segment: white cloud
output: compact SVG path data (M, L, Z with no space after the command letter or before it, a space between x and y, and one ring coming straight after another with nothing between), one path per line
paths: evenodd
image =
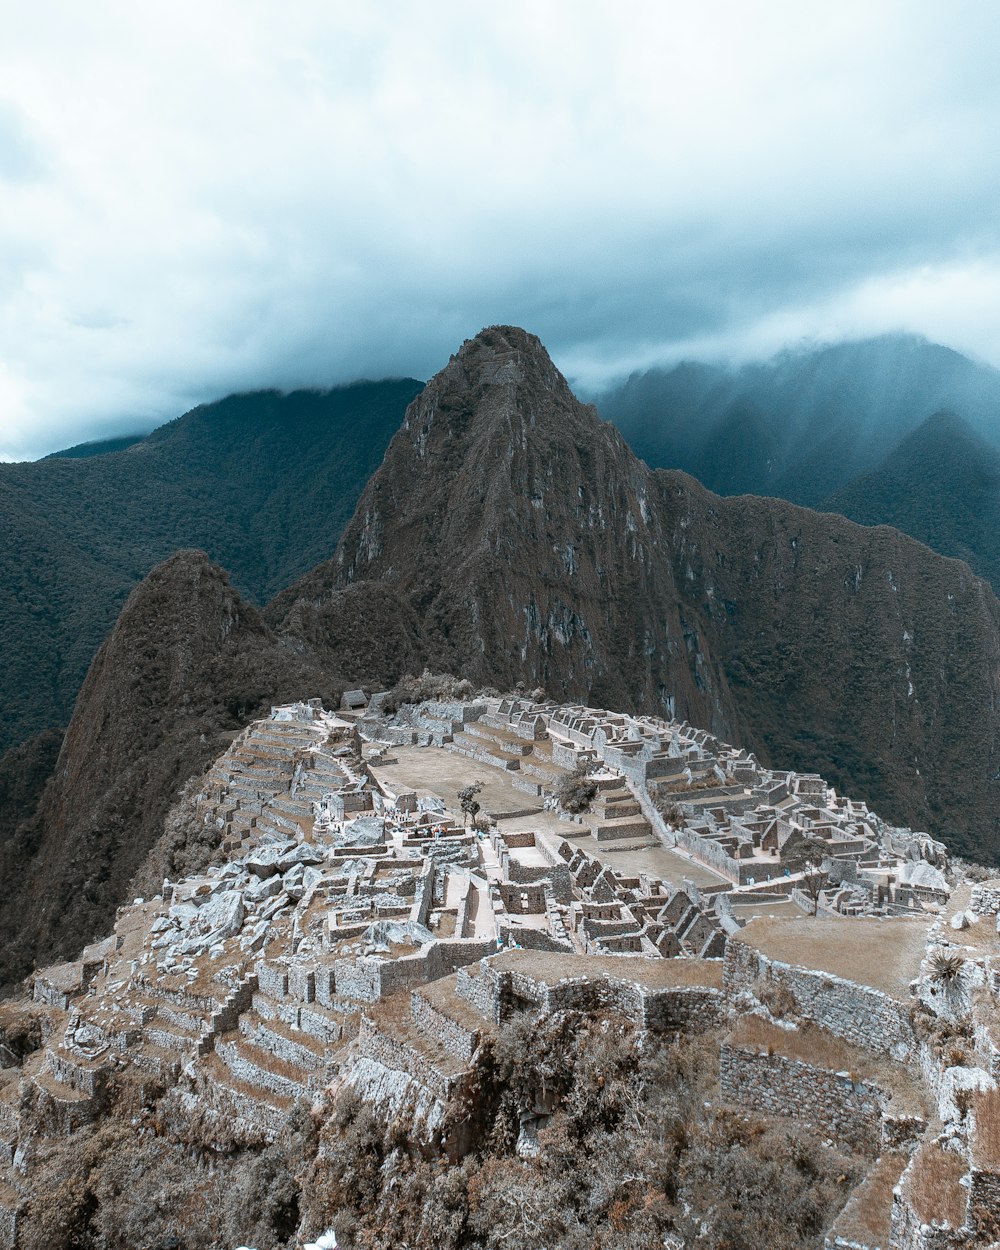
M333 383L358 376L433 372L464 337L491 321L516 321L540 334L560 363L586 379L697 346L745 353L787 335L910 327L1000 362L995 333L1000 88L991 60L1000 30L1000 9L973 3L764 4L532 3L273 3L233 0L153 6L98 0L91 4L8 5L0 65L0 451L14 457L173 416L191 403L242 387Z

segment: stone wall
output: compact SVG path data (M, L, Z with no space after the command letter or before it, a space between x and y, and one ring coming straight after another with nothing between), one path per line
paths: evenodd
M563 940L546 931L523 926L516 926L506 923L501 919L498 924L499 936L503 944L512 949L516 947L553 953L572 953L574 949L569 939ZM489 953L495 953L497 948L494 942Z
M712 839L706 838L689 829L681 828L674 833L674 840L676 844L686 850L697 859L730 881L736 883L739 875L738 862L733 859L723 847Z
M429 717L463 723L467 723L479 720L485 715L488 709L484 703L429 701L420 706Z
M897 1194L893 1201L890 1240L891 1250L984 1250L984 1243L970 1236L968 1230L956 1230L923 1223L909 1204Z
M613 1011L624 1016L639 1027L659 1032L670 1032L683 1029L700 1030L717 1026L722 1020L725 1004L721 991L703 986L681 986L652 989L622 978L597 975L563 979L551 986L536 978L512 971L498 971L488 965L476 980L485 983L474 990L462 984L457 990L486 1017L502 1023L512 1012L529 1007L544 1015L559 1011L597 1012Z
M397 990L415 987L451 974L464 965L475 962L496 950L495 941L457 940L430 942L416 954L393 960L384 960L373 957L343 958L334 962L334 985L336 994L355 1001L373 1003Z
M720 1084L722 1096L730 1102L763 1114L802 1119L822 1127L835 1140L841 1140L870 1155L878 1154L882 1144L881 1126L885 1095L877 1087L854 1079L847 1073L837 1073L782 1056L760 1053L725 1043L720 1049Z
M476 974L464 968L457 970L456 993L467 1002L487 1020L497 1021L497 1005L490 978L481 970Z
M58 1050L49 1048L46 1053L46 1063L54 1079L71 1089L91 1097L98 1097L104 1092L111 1066L106 1063L101 1064L77 1061L72 1056Z
M829 973L795 967L785 963L771 960L735 935L728 940L724 961L724 987L728 998L732 999L742 992L755 993L755 983L763 976L788 988L796 999L796 1014L817 1023L833 1034L872 1051L889 1054L901 1062L917 1054L918 1044L910 1018L909 1006L876 989L860 985Z
M17 1216L16 1209L5 1204L0 1206L0 1250L15 1250L17 1239Z
M971 895L970 909L982 915L997 915L1000 911L1000 881L995 879L974 885Z
M431 1064L412 1047L390 1037L379 1029L378 1024L363 1016L357 1042L358 1055L372 1059L386 1068L405 1073L412 1077L442 1104L446 1104L459 1085L459 1078L447 1075Z
M644 997L643 1027L655 1032L701 1031L721 1025L725 1010L725 1002L722 992L711 987L675 987L649 992Z
M1000 1174L994 1171L984 1171L973 1165L969 1178L970 1186L969 1191L968 1222L977 1237L977 1244L983 1244L1000 1242Z
M447 1052L463 1062L470 1063L479 1042L479 1033L463 1026L460 1022L436 1009L433 1004L416 991L411 995L411 1016L423 1035L438 1040Z

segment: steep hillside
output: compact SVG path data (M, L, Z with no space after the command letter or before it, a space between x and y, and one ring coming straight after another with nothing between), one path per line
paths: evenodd
M28 748L17 748L0 762L0 784L16 790L24 822L0 843L0 983L22 974L30 966L75 949L107 928L143 859L162 831L165 816L186 779L201 772L246 721L266 711L271 702L316 695L336 703L345 683L371 677L357 653L337 673L329 663L325 669L274 637L255 608L242 599L225 574L199 552L180 552L153 571L130 596L116 625L92 663L47 787L38 802L40 768L33 768L34 790L15 766ZM358 596L351 609L357 628L365 637L378 635L385 596ZM401 627L392 637L404 660L414 653ZM327 659L335 658L336 644L327 649ZM38 806L30 812L28 794Z
M337 587L377 581L391 589L414 615L432 665L496 683L540 682L557 698L676 713L757 750L769 762L819 769L901 821L924 825L987 858L997 858L997 711L1000 701L1000 604L964 564L942 558L895 530L865 528L774 499L719 498L682 473L652 472L631 453L618 431L576 400L536 339L517 329L491 328L467 343L411 406L382 466L367 487L333 561L313 571L268 607L268 620L288 634L303 602L317 620Z
M694 675L687 662L689 625L669 565L654 556L669 541L651 507L652 476L630 452L618 431L576 400L536 338L504 327L485 331L463 349L411 405L381 467L367 487L333 561L320 566L270 604L266 616L284 632L293 631L303 600L316 618L332 588L376 582L390 588L416 617L433 667L509 688L523 677L543 684L554 697L574 697L586 692L604 705L659 705L668 697L699 723L731 724L735 711L722 681Z
M932 415L901 442L877 468L843 487L823 503L823 509L838 512L864 525L890 524L912 535L940 553L965 560L975 572L1000 588L1000 453L957 415L943 412Z
M0 751L39 730L66 723L87 668L133 586L154 566L179 548L197 546L230 569L236 586L259 603L331 553L362 489L420 384L404 380L358 385L328 392L262 393L236 396L196 409L124 450L0 466L0 643L5 661L0 678Z
M782 354L769 362L732 369L692 363L638 374L596 398L601 412L619 426L635 452L654 467L683 469L720 494L754 493L772 495L814 507L863 472L873 469L898 441L943 407L957 412L993 444L1000 444L1000 373L943 347L912 336L893 335Z

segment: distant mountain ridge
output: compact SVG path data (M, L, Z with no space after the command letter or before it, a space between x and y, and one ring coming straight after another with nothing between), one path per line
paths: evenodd
M1000 588L1000 451L974 431L969 423L954 413L940 412L929 417L911 433L876 468L841 488L822 503L822 511L835 511L864 525L889 524L915 537L942 554L965 560L975 572Z
M1000 372L944 347L907 334L887 336L783 353L769 361L732 369L694 362L637 374L595 398L602 415L616 423L637 454L653 467L683 469L720 494L769 494L814 507L861 474L874 469L898 442L937 410L956 411L977 433L1000 448Z
M66 725L89 663L133 587L158 563L180 548L199 547L230 570L235 584L253 601L262 602L332 551L359 495L421 383L404 379L354 385L329 391L257 392L202 406L156 430L126 449L0 465L0 646L6 662L0 675L0 751L39 730Z
M100 455L104 455L123 450L145 440L147 434L134 434L110 438L86 441L51 453L41 458L47 460L62 458L87 458Z

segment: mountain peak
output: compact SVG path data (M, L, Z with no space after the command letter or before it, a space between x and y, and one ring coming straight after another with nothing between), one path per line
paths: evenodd
M546 349L539 338L519 327L505 325L486 327L472 338L465 341L457 353L452 356L447 366L432 379L424 393L432 401L440 395L450 396L452 404L461 407L460 396L471 395L480 403L487 388L526 388L547 392L557 392L567 401L577 404L565 379L553 363ZM486 414L496 410L494 405L487 405Z
M539 338L522 328L511 325L493 325L484 328L471 338L466 340L452 358L464 361L507 355L514 353L540 359L554 369L547 350Z
M595 409L578 401L538 338L515 326L488 327L466 342L408 407L402 426L362 498L337 552L340 584L389 576L406 592L429 593L421 556L450 547L461 564L492 551L516 518L519 532L551 543L556 532L573 530L560 511L567 499L576 510L584 499L595 509L610 480L629 481L638 465L618 431L600 419ZM600 513L607 525L610 514L606 501ZM600 472L614 463L613 474Z
M998 453L973 427L966 419L950 409L940 409L925 418L923 422L901 441L898 450L908 449L923 450L957 442L974 447L989 460L998 460Z
M977 485L996 482L1000 476L1000 453L981 436L965 418L948 409L940 409L927 417L898 443L875 470L859 480L868 484L880 478L906 484L907 488L920 494L941 489L946 484L949 491L967 491ZM833 498L848 494L857 485L853 483Z

